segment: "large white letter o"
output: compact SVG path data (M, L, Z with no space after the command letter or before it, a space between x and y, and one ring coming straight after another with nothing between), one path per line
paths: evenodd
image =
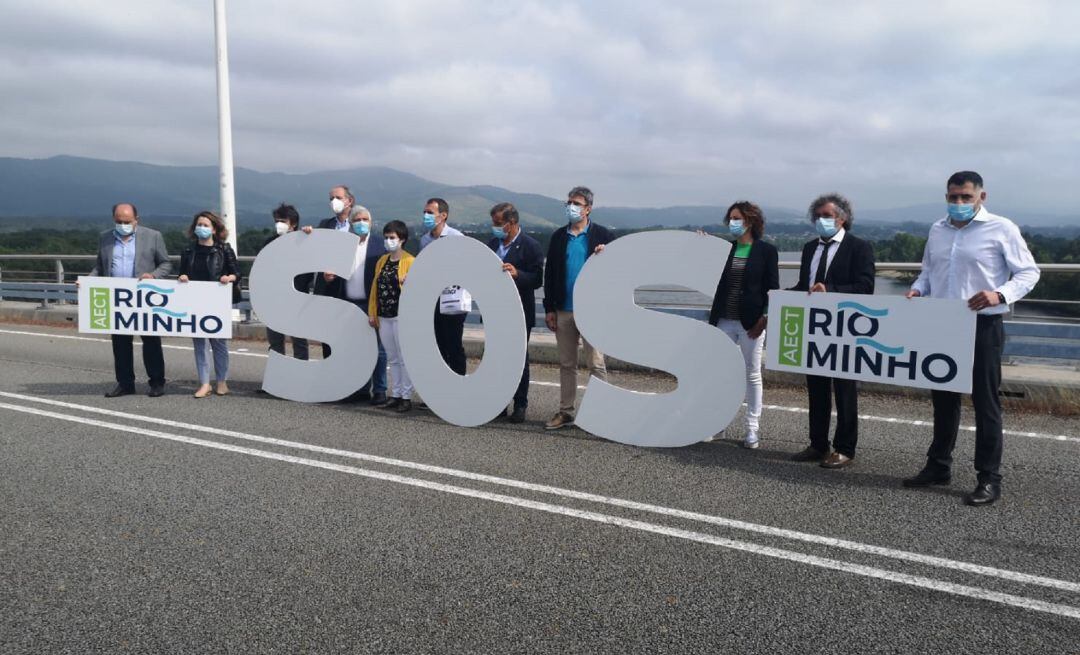
M517 289L509 275L501 270L502 262L487 246L471 237L437 239L425 248L409 270L403 287L399 309L400 339L405 366L417 390L427 405L441 418L452 424L469 427L485 423L496 417L512 399L523 369L527 345L524 317ZM453 283L468 289L482 309L485 339L484 355L478 370L466 376L459 376L446 365L439 351L434 337L433 310L443 289Z

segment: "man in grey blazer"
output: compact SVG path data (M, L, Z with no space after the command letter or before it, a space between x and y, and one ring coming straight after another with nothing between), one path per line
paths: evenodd
M125 277L143 279L162 278L170 273L171 265L162 235L157 231L140 226L136 207L130 203L120 203L113 207L114 229L102 233L95 265L89 275L95 277ZM135 380L132 335L113 334L111 337L117 386L104 396L111 398L135 393ZM160 337L143 335L142 340L142 352L150 387L149 397L158 397L164 395L165 365Z

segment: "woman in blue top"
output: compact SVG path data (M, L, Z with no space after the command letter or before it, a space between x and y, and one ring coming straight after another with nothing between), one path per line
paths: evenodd
M757 448L759 444L759 421L762 405L762 388L761 365L769 290L779 289L778 252L774 246L762 240L765 224L765 217L760 207L750 202L738 201L728 209L724 221L735 240L724 268L711 308L709 322L724 331L742 350L746 366L747 388L746 434L743 443L746 448Z

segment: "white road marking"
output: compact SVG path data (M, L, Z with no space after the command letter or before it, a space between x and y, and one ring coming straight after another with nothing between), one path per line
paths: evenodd
M759 524L551 486L432 465L256 435L230 430L112 410L10 392L0 392L2 397L193 431L381 464L497 485L694 521L781 538L837 548L952 570L1080 593L1080 583L1006 570L933 556Z
M1080 437L1067 435L1058 435L1025 431L1019 431L1003 429L1003 435L1034 438L1055 441L1080 443ZM882 422L932 428L934 421L906 419L893 417L883 417L872 415L859 414L858 419L876 422ZM809 410L804 407L795 407L778 405L762 404L763 409L806 414ZM975 426L960 425L959 430L973 433L977 430Z
M180 435L74 416L1 402L0 408L70 422L262 458L317 468L513 506L717 546L729 549L911 586L1080 620L1080 607L1065 605L868 566L824 558L817 556L636 520L516 497L322 461L205 440Z
M50 333L42 333L26 331L6 330L0 329L0 333L27 336L45 337L59 339L79 341L85 341L101 343L110 343L109 339L56 334ZM257 357L264 358L269 357L264 353L255 353L231 350L230 354L241 356ZM193 347L189 346L182 346L163 343L162 347L166 349L193 351Z
M1058 435L1026 431L1003 430L1003 434L1010 436L1016 436L1063 442L1080 443L1080 437L1067 435ZM921 427L933 425L932 421L917 420L860 414L859 418L866 421L883 422ZM84 341L106 342L106 339L24 331L6 330L0 329L0 333ZM808 408L766 404L762 406L765 409L795 413L808 413ZM247 352L242 350L230 350L230 354L260 358L267 358L268 354ZM559 383L543 381L530 381L530 385L549 387L560 387ZM163 344L163 348L179 350L193 351L193 347ZM976 427L963 425L959 429L963 431L975 433ZM585 389L585 385L577 385L579 390Z

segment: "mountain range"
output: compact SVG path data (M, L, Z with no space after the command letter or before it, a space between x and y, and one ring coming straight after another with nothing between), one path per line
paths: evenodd
M218 207L219 176L217 166L167 166L56 155L45 159L0 158L0 217L55 218L107 218L111 204L121 200L135 203L144 217L163 219L186 219L202 209ZM234 172L238 221L242 226L267 225L270 211L282 201L295 205L306 223L330 215L327 198L330 187L346 182L362 204L368 207L379 222L397 218L412 221L422 212L421 202L432 196L444 197L451 206L451 221L462 224L486 223L489 209L498 202L510 201L518 208L524 224L534 227L555 227L563 223L563 199L489 186L454 186L431 181L409 173L383 167L359 168L292 174L236 168ZM713 225L722 222L723 206L690 206L655 208L597 207L593 214L597 222L617 228L639 228L655 226ZM882 210L857 210L857 221L886 223L925 222L943 213L943 206L934 204ZM791 223L804 220L804 211L765 206L770 223ZM1064 216L1024 214L1024 225L1059 225L1074 222Z

